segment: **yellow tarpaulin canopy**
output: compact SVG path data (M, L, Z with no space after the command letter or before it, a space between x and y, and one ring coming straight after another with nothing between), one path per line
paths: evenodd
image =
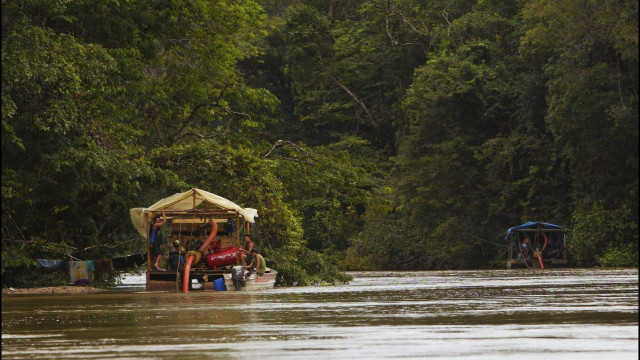
M249 223L254 223L257 216L257 210L252 208L242 208L231 201L209 192L199 189L194 188L182 193L178 193L163 199L146 208L134 208L130 209L130 214L132 222L137 231L144 237L147 238L148 224L147 212L159 210L176 210L180 211L191 210L203 202L207 202L214 205L218 208L234 210L245 218Z

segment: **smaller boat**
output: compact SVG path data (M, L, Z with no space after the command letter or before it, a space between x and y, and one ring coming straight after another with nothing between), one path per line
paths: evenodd
M553 266L563 266L567 264L566 237L567 230L558 225L548 223L536 222L528 222L508 229L505 239L508 243L508 250L507 269L518 267L539 268L545 268Z
M264 275L260 276L254 273L247 278L244 277L245 272L241 265L233 268L232 273L228 273L224 274L225 290L246 291L255 291L269 288L273 288L276 280L277 271L267 267Z

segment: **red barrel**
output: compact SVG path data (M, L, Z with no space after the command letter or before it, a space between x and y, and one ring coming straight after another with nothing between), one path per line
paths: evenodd
M237 262L237 255L238 249L235 247L230 247L225 249L206 256L205 258L208 268L215 269L229 265L235 265Z

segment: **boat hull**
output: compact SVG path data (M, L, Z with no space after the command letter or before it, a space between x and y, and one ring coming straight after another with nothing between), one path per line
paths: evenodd
M261 290L269 288L273 288L276 280L277 271L267 268L267 270L263 276L257 276L257 274L253 274L246 280L244 285L238 290L235 288L232 277L232 274L224 274L225 284L228 291L254 291Z
M209 270L197 268L190 272L190 282L194 279L198 279L202 287L190 289L191 290L215 290L214 281L223 277L227 291L255 291L268 288L273 288L276 281L277 271L267 268L265 275L261 276L252 275L245 282L245 286L237 290L233 285L232 274L230 270ZM147 271L146 291L180 291L182 288L183 276L183 272L167 271Z

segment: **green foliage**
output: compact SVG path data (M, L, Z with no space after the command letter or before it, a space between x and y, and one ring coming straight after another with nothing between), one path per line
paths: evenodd
M35 260L30 256L30 251L33 245L29 244L24 244L27 246L21 246L19 249L12 245L12 251L9 251L9 249L3 249L2 254L2 274L3 280L5 277L5 272L15 269L27 268L35 265ZM10 233L10 226L7 225L7 230L4 230L8 233ZM7 244L7 247L11 246ZM9 274L7 272L7 277Z
M90 281L89 286L93 287L102 288L112 288L116 285L119 280L115 271L107 272L98 274L94 272L89 272Z
M45 287L54 286L63 286L69 284L69 275L59 270L41 269L34 266L21 266L19 267L5 266L3 257L2 289L10 287L19 288Z
M333 264L327 261L323 255L305 247L300 247L296 249L284 248L266 252L266 258L270 267L276 268L278 272L276 281L277 285L290 286L298 286L339 284L348 283L352 278L351 276L340 272Z
M401 255L421 268L474 267L482 262L482 247L472 237L481 237L483 230L483 215L487 200L481 189L487 186L481 168L482 164L475 157L480 145L494 134L493 115L487 108L491 100L499 98L496 71L492 66L490 48L479 42L459 46L454 57L442 56L432 60L416 71L416 77L403 102L403 107L407 123L403 126L401 143L398 155L394 160L393 184L396 189L394 199L399 223L415 225L419 230L408 230L412 244L396 251L391 258Z
M570 249L572 257L578 265L611 264L622 262L631 263L625 256L614 259L621 249L629 250L637 247L637 235L633 229L637 228L638 206L638 112L637 81L638 71L637 48L637 2L610 1L604 3L593 1L578 3L570 1L541 1L529 2L523 12L523 19L528 29L523 39L520 51L524 57L541 68L547 78L548 91L547 95L548 109L544 117L559 148L556 158L562 162L570 182L573 199L571 217L575 227L574 242ZM629 41L630 31L635 33L636 41Z
M596 260L602 267L638 267L638 252L637 243L635 244L630 243L619 247L609 245L602 256L596 255Z
M130 224L128 209L152 203L168 194L194 187L203 188L260 211L254 232L258 244L281 273L280 282L288 285L348 281L335 269L431 269L480 267L498 263L503 250L495 247L508 227L524 221L547 221L574 227L569 257L576 265L637 266L638 170L638 2L614 0L446 1L266 1L183 1L38 0L2 2L2 261L3 275L34 266L34 258L103 258L142 250L145 245ZM30 269L21 282L37 281Z
M273 170L285 185L285 201L292 204L302 216L302 224L307 242L311 249L319 251L329 250L342 252L349 246L348 239L359 230L362 216L371 198L370 190L375 186L370 174L378 171L376 164L370 161L375 155L367 142L346 136L341 142L325 147L317 147L313 149L296 146L279 146L268 154Z
M344 260L340 263L340 267L346 270L378 270L395 269L399 270L423 268L420 263L419 255L416 255L416 244L419 240L419 234L416 235L417 227L405 227L401 220L391 212L379 209L383 211L372 211L367 214L365 230L352 238L353 246L348 249Z
M617 207L623 204L637 208L637 198L629 198L628 193L637 186L638 142L638 108L636 82L638 74L637 45L627 40L628 31L633 28L637 36L637 2L610 1L605 4L594 1L579 3L571 1L532 1L524 11L524 21L530 26L523 39L521 51L528 58L546 57L545 72L549 78L547 99L549 105L546 120L555 138L562 147L564 159L570 164L574 188L580 197L587 197L592 201L609 200L609 207ZM626 200L636 201L633 206Z
M26 264L29 259L73 256L86 259L101 258L144 250L144 243L133 231L128 214L129 208L149 203L166 194L166 189L183 183L174 173L154 168L143 151L150 141L162 141L180 136L187 124L179 124L177 133L170 131L175 123L170 112L159 116L155 112L154 130L163 130L162 136L155 136L145 121L149 110L158 109L137 105L149 102L148 93L160 102L179 99L172 83L154 78L149 66L169 69L173 66L193 65L197 56L209 63L198 65L214 72L209 74L219 79L215 105L224 112L235 114L229 107L247 103L246 110L263 111L275 101L260 91L245 88L226 91L230 99L222 98L221 93L239 79L233 67L237 59L255 52L246 41L261 17L255 2L236 8L225 5L214 9L210 3L194 3L195 15L219 16L226 21L224 27L216 29L214 18L207 28L189 21L194 26L178 30L191 38L192 47L181 50L176 45L164 52L165 57L147 56L152 61L143 65L137 41L124 40L137 23L130 18L110 16L124 10L125 14L134 3L100 3L97 12L85 10L82 2L70 2L63 8L49 7L44 8L22 7L4 1L3 8L7 7L7 29L3 28L2 58L8 63L2 69L3 136L2 141L3 224L11 224L3 228L3 258L12 259L3 263L3 269L12 264ZM182 98L200 101L206 78L192 78L195 82L190 87L185 72L174 74L173 83L178 76L189 89ZM104 27L92 17L95 13L111 15L99 21L114 21ZM215 57L207 47L219 41L220 52ZM102 33L108 27L124 37L118 39ZM245 119L240 123L244 129L255 128L255 124ZM36 15L43 16L44 24L30 25ZM105 46L113 47L115 42L124 48L107 50ZM198 117L186 115L189 122ZM186 103L186 109L198 107ZM135 18L140 13L127 13ZM234 11L236 16L224 17Z
M150 159L155 166L180 174L182 182L178 190L183 191L187 188L196 187L221 194L240 205L259 209L259 221L253 232L257 244L268 248L291 247L295 248L303 245L302 232L297 215L290 205L283 201L283 185L273 173L268 164L257 157L251 149L244 147L236 147L232 145L221 145L211 140L203 140L187 145L179 145L172 147L155 149Z
M127 210L145 184L155 182L159 174L143 162L128 158L119 139L128 129L116 126L109 117L120 92L117 62L99 45L86 44L69 35L55 33L47 29L23 24L13 26L2 46L2 57L8 64L2 68L3 104L13 110L3 114L3 125L2 156L3 225L3 257L16 259L61 257L71 253L84 258L103 255L109 251L104 246L106 238L119 245L112 245L111 249L125 250L139 249L139 243L127 239L131 228L121 224L129 224ZM11 266L8 260L3 266Z
M623 207L618 209L608 210L601 203L597 203L574 212L573 219L574 227L571 240L568 244L572 260L576 264L580 266L593 266L597 264L604 266L637 266L638 250L638 226L637 219L629 207Z

